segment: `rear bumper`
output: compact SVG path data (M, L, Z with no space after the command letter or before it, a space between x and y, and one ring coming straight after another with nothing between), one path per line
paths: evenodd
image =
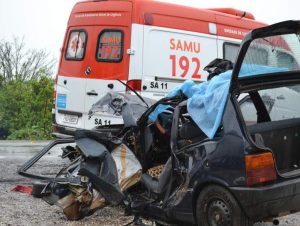
M65 137L65 135L70 136L74 136L77 129L76 128L61 126L57 124L53 123L52 126L53 136L61 138L59 137Z
M265 218L274 217L278 216L280 213L293 212L300 211L300 178L292 179L282 182L266 186L252 188L250 187L230 187L231 192L233 193L241 205L243 209L250 219L256 220L260 220Z
M77 128L68 127L59 125L56 123L55 114L52 114L52 126L53 136L56 137L61 138L59 137L64 137L65 135L70 136L74 136L76 129Z

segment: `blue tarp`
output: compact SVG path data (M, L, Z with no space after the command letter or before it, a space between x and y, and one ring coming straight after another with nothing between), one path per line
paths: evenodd
M229 94L229 90L232 74L232 69L214 77L209 81L199 84L195 84L192 80L188 80L184 82L181 86L176 87L168 93L167 97L172 97L178 94L180 91L187 96L188 100L187 107L188 112L193 120L204 133L211 139L213 138L221 123L227 99ZM239 77L247 77L273 73L287 71L287 69L279 68L274 68L265 66L257 65L243 65L240 71ZM159 114L171 106L167 105L159 105L149 116L149 121L154 122L157 118Z

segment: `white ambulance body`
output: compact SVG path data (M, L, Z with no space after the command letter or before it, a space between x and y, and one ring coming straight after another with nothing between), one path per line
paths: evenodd
M120 92L128 91L124 85L120 83L118 79L126 83L137 91L143 96L154 99L161 99L167 92L187 79L192 79L196 81L206 81L208 75L203 69L207 64L216 58L224 58L234 61L242 38L249 30L265 25L256 21L250 13L232 9L200 9L147 0L109 0L107 1L86 1L77 3L71 14L67 30L56 82L55 103L53 122L53 129L56 133L72 135L76 129L91 129L96 126L101 126L122 123L122 118L118 116L99 113L89 119L88 112L92 105L107 93L111 91Z

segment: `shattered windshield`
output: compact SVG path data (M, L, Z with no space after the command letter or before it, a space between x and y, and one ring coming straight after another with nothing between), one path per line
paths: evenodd
M300 55L300 34L288 34L286 35L282 35L272 36L264 38L259 38L252 41L248 49L244 59L242 65L239 75L239 77L245 77L258 75L269 74L278 72L295 71L300 70L300 61L299 63Z

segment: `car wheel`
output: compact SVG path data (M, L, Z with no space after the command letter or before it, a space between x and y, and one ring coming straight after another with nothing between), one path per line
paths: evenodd
M203 189L200 194L197 200L196 215L197 225L202 226L252 226L253 224L244 213L235 199L230 192L223 188L215 185L211 185Z
M46 185L45 183L39 182L34 182L32 186L32 193L31 193L33 197L40 198L42 198L42 194L41 194Z

